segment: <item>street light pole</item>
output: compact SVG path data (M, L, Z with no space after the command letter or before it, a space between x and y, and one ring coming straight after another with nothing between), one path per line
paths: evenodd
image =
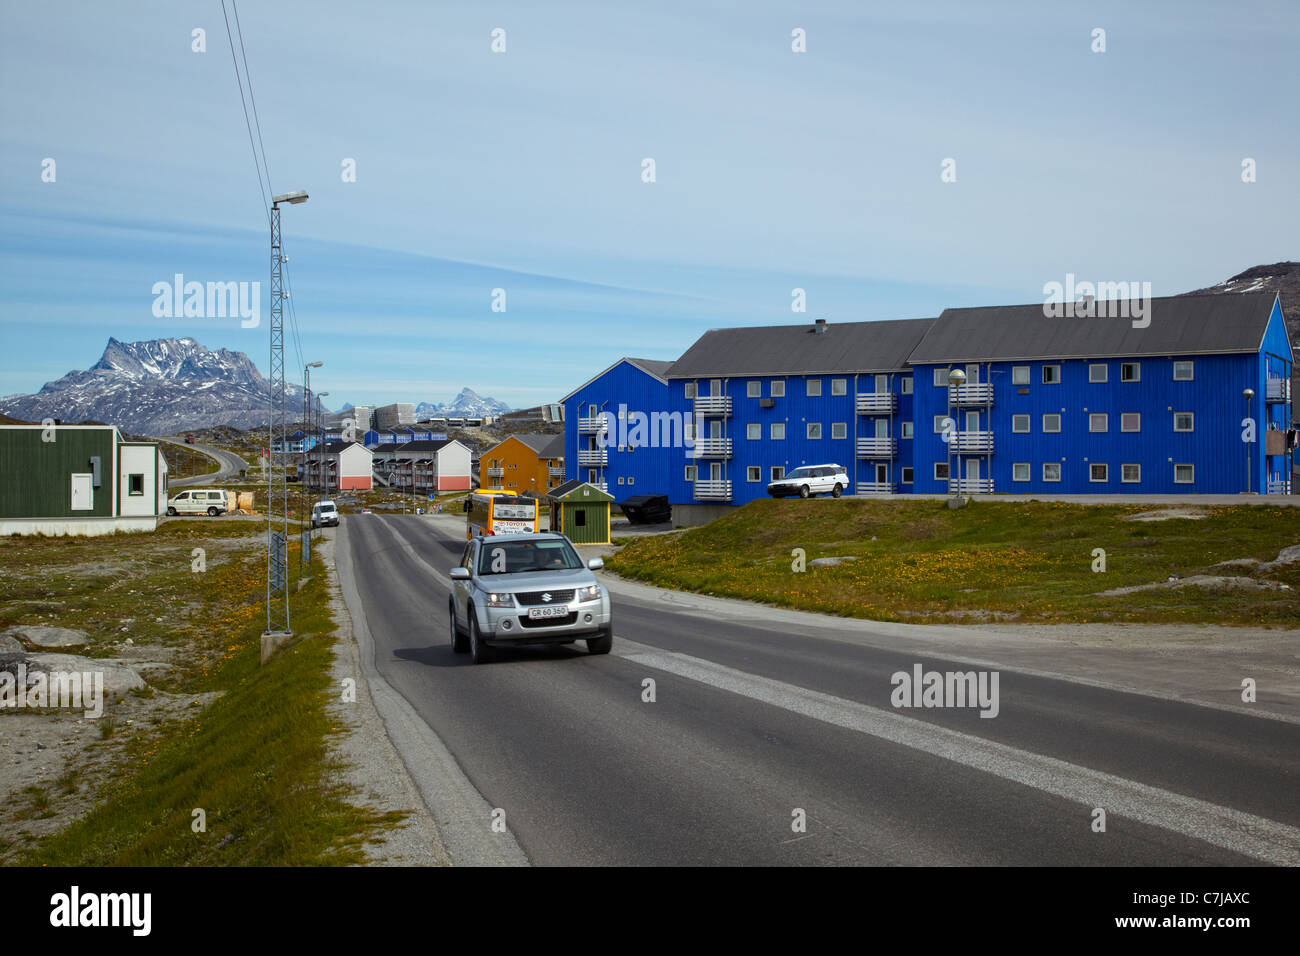
M1251 442L1245 442L1246 454L1246 493L1252 493L1251 480ZM1243 390L1243 396L1246 401L1247 418L1251 418L1251 401L1255 393L1250 387Z
M948 420L953 424L948 433L949 455L949 472L950 490L953 495L954 499L960 496L961 477L961 458L959 453L958 440L957 422L952 413L954 395L958 387L965 383L966 376L963 370L955 368L949 370L947 377L949 385L948 396ZM953 472L953 460L955 456L957 472L955 483Z
M305 479L307 458L309 450L304 446L312 418L311 413L312 405L311 401L310 374L311 368L322 368L323 362L317 361L304 364L304 415L302 420L303 428L303 447L300 453L301 466L299 470L299 482L298 495L300 506L299 512L301 525L305 519L306 487ZM305 564L305 552L300 550L300 569ZM309 538L311 529L307 528Z
M268 556L266 602L267 608L267 634L276 634L277 630L273 623L273 595L279 589L283 596L283 626L278 633L291 633L287 559L288 523L287 456L283 464L280 475L282 529L278 539L274 530L275 456L275 431L277 423L280 427L282 455L286 450L286 390L283 348L283 300L285 296L282 277L283 260L280 221L280 204L299 204L308 200L307 192L300 190L273 197L271 207L271 241L270 405L270 421L268 426L267 511L267 542Z
M318 477L319 481L318 489L321 493L321 497L317 497L316 501L320 501L326 490L325 478L326 452L324 410L320 400L329 395L328 391L317 393L318 419L319 424L318 431Z

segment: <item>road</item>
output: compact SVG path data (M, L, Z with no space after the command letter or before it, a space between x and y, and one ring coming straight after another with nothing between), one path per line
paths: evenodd
M370 636L378 679L434 733L482 800L482 819L450 821L474 833L447 832L448 844L493 840L487 808L499 808L518 847L533 864L1036 865L1300 865L1300 724L1008 670L1000 671L1000 713L990 720L967 708L895 709L891 675L914 668L966 671L970 665L901 651L835 627L747 617L720 618L614 587L616 642L611 656L590 657L582 646L509 651L501 663L476 667L448 647L446 574L464 546L435 522L413 516L346 516L338 539L338 566L353 616ZM435 749L395 740L414 776L428 773ZM1098 807L1106 812L1105 832L1093 832ZM654 680L654 702L644 700L646 679Z
M239 475L239 471L250 467L247 462L237 455L219 448L202 444L186 444L182 438L162 438L161 440L195 450L217 461L219 468L217 472L183 479L169 480L168 487L177 487L207 484L222 479Z

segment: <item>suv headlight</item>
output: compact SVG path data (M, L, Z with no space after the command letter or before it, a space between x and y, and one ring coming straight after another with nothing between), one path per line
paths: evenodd
M599 585L592 585L590 586L577 589L576 594L576 599L580 602L596 600L600 598L601 594Z
M515 603L513 597L510 593L489 593L487 602L487 606L492 607L513 607Z

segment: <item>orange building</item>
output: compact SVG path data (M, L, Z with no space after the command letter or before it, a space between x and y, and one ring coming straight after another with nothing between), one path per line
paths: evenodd
M564 435L522 434L511 436L483 452L480 457L480 490L505 490L523 494L531 493L540 497L564 482Z

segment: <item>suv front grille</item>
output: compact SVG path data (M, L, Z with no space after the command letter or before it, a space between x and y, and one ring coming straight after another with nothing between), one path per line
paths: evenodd
M523 606L542 606L566 604L572 601L575 593L574 589L557 589L548 591L522 592L516 593L515 597L518 603ZM551 601L543 601L543 595L550 595Z
M578 618L577 612L572 612L562 617L558 617L539 619L533 619L521 615L518 620L521 627L530 629L537 628L543 628L575 624Z

